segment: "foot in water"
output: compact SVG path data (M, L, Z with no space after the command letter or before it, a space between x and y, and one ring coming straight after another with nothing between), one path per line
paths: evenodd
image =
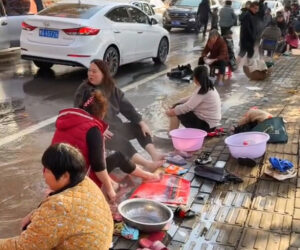
M149 161L149 162L146 166L146 167L148 171L153 172L160 167L163 166L164 162L165 164L165 160L159 160L155 161Z

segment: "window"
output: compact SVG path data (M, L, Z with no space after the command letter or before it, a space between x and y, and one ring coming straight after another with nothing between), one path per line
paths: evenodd
M149 20L148 16L144 14L141 10L138 9L133 7L129 7L128 9L130 14L133 21L133 22L138 23L149 24Z
M129 15L125 7L120 7L115 9L114 9L111 11L106 15L111 21L118 22L131 22Z
M140 9L142 9L142 3L138 3L136 2L134 3L133 4L133 5Z
M199 5L202 1L203 0L175 0L172 5L181 6L185 6L198 7Z
M43 16L51 16L56 17L71 18L88 19L98 12L102 7L102 6L93 5L85 4L79 4L75 3L77 4L58 4L48 8L38 13L38 15Z
M146 14L150 16L153 15L151 8L148 4L144 3L143 6L143 10Z

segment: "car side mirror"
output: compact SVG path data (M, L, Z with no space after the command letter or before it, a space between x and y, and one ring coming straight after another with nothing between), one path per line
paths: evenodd
M159 24L158 23L158 22L155 18L151 18L150 20L150 24L153 25Z

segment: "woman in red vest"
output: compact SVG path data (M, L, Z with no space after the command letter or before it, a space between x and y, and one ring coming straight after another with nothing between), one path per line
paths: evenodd
M108 173L112 171L115 168L120 167L123 172L148 180L156 180L160 177L157 175L143 170L134 164L129 160L120 152L113 152L106 156L103 135L108 128L107 124L101 120L105 114L107 106L107 102L99 90L98 90L91 93L87 91L83 97L83 104L81 108L72 108L61 110L56 123L56 130L52 140L52 144L64 142L76 147L81 151L86 161L90 178L100 187L103 185L108 198L113 201L116 196L115 190L119 186L110 177Z

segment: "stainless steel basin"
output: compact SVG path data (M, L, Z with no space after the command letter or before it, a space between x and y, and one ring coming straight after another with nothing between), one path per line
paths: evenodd
M158 202L152 200L136 198L137 199L130 199L122 202L118 207L119 212L122 216L125 223L144 232L152 232L159 231L164 228L164 226L170 222L173 218L173 214L172 210L165 205Z

